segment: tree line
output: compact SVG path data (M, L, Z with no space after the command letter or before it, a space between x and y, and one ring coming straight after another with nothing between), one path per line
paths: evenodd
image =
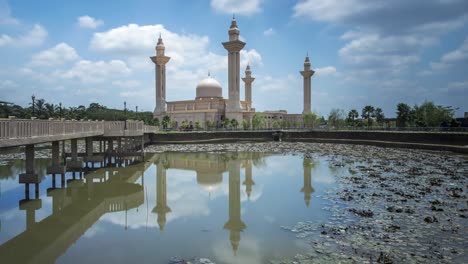
M245 129L276 128L294 128L305 127L309 128L320 127L336 128L355 127L359 128L380 127L457 127L461 124L454 119L455 110L450 106L437 105L431 101L425 101L420 106L416 104L412 107L405 103L398 103L396 107L396 119L386 118L382 109L371 105L364 106L359 113L357 109L351 109L347 114L343 109L333 108L327 118L311 113L304 114L302 120L287 120L267 119L265 113L255 113L251 119L245 119L239 122L235 119L224 118L216 122L208 121L204 124L199 121L192 123L184 121L179 125L167 115L161 119L153 119L153 112L141 112L125 109L112 109L98 103L91 103L88 107L81 105L74 107L64 107L61 103L57 104L47 102L43 99L33 100L28 107L22 107L16 104L0 103L0 118L5 118L12 116L22 119L29 119L33 117L40 119L47 119L51 118L58 119L79 120L84 119L114 121L122 121L127 119L142 120L145 124L159 126L166 128L198 129L207 128L241 128Z
M67 107L63 106L62 103L55 104L47 102L43 99L37 99L27 107L22 107L16 104L0 103L0 118L8 118L10 115L20 119L29 119L33 117L40 119L47 119L52 118L56 119L79 120L84 119L112 121L123 121L127 119L141 120L148 125L155 125L152 112L139 112L127 109L112 109L98 103L92 103L87 107L83 105Z

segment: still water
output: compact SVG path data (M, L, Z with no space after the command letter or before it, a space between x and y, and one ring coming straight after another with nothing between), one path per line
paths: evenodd
M330 213L321 209L329 204L320 197L335 184L332 169L325 158L313 160L298 156L262 153L170 153L146 154L144 160L127 166L99 169L86 173L68 172L63 179L59 174L54 178L45 172L50 159L36 159L36 170L42 178L36 199L34 184L30 189L30 200L25 200L25 186L18 183L18 175L25 170L23 160L4 161L0 166L0 263L25 263L29 262L50 263L167 263L171 257L177 256L181 258L206 257L217 263L267 263L272 258L293 256L311 247L280 226L292 226L299 221L326 221Z

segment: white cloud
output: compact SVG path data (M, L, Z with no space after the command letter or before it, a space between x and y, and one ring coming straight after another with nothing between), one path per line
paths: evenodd
M103 21L86 15L85 16L81 16L77 18L77 22L80 28L87 28L94 29L102 25L103 25Z
M425 70L421 72L421 75L429 75L435 72L439 72L444 71L456 65L468 62L468 37L466 37L463 43L456 49L445 54L441 57L439 61L430 63L430 70Z
M337 72L336 68L332 66L325 66L327 67L316 68L315 70L315 74L319 76L328 76L335 75Z
M42 44L46 38L48 34L46 30L40 25L39 24L35 24L31 30L27 32L23 35L17 36L11 36L6 34L2 34L0 37L0 47L9 45L10 46L22 46L20 47L29 46L38 46Z
M5 90L18 87L18 85L15 81L9 80L1 80L0 83L0 90Z
M140 82L136 80L127 80L121 81L123 80L116 80L118 81L113 81L112 84L119 87L124 88L134 88L139 86L140 84Z
M76 79L84 83L97 83L107 81L112 77L127 75L131 73L131 70L127 67L126 63L120 60L102 61L95 61L81 60L77 62L71 69L63 71L56 71L54 75L64 79Z
M130 68L151 76L154 69L154 64L150 61L149 56L154 56L158 36L161 33L166 50L166 56L172 57L166 66L167 74L168 100L176 100L185 99L191 95L195 96L195 88L198 81L206 77L208 71L210 71L213 77L226 86L224 81L227 76L227 52L222 54L217 54L209 50L210 42L209 37L192 34L178 33L170 31L160 24L154 25L142 25L130 24L111 29L107 31L95 33L90 43L90 48L95 51L101 52L125 59ZM241 66L243 70L249 62L251 66L262 66L262 56L254 49L241 51ZM146 91L146 93L154 92L152 88L153 82ZM136 95L133 91L132 94L128 93L122 94L122 96Z
M379 73L383 72L390 73L399 73L404 70L420 61L420 53L422 49L437 42L436 39L429 37L412 35L386 36L375 33L368 33L351 31L344 34L341 38L349 41L346 45L339 50L340 57L348 64L370 73Z
M261 5L264 0L211 0L211 6L215 11L223 13L232 14L246 15L248 16L262 11Z
M263 32L263 35L266 36L270 36L275 34L276 33L273 28L269 28Z
M11 15L11 10L7 2L5 1L0 1L0 25L15 25L19 24L19 21Z
M252 50L241 50L240 54L241 64L240 62L241 71L248 65L246 64L250 64L250 66L263 66L262 57L255 49L250 49ZM227 69L227 58L225 64Z
M456 82L452 82L450 83L444 88L440 90L442 92L454 94L452 93L464 93L468 92L468 80L466 81Z
M379 6L376 1L345 0L304 0L299 2L293 7L294 12L294 16L299 17L308 17L315 20L324 21L338 21L353 15L364 13Z
M79 57L75 49L67 44L62 42L58 44L54 47L37 53L32 56L31 65L38 66L51 66L60 65L72 61L77 60Z

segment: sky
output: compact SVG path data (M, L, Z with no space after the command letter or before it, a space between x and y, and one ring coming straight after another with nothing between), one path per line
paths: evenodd
M95 102L114 108L123 108L124 100L131 110L138 106L139 111L153 111L155 106L155 68L149 57L154 56L157 39L161 33L170 60L166 66L167 76L167 101L195 99L196 84L210 73L223 86L223 96L227 99L227 52L220 43L228 41L228 30L234 13L240 32L241 40L247 43L241 54L241 71L243 77L246 64L250 63L253 78L252 95L254 107L259 111L283 109L291 113L301 113L303 109L303 81L300 73L307 53L315 73L312 77L312 110L326 117L333 108L361 110L366 104L381 107L387 117L394 117L397 103L403 102L412 105L432 101L439 105L456 107L456 116L462 116L468 109L468 1L464 0L248 0L145 0L123 1L0 0L0 100L27 106L32 94L53 103L61 102L66 106L88 105ZM244 86L241 82L241 99L244 99Z

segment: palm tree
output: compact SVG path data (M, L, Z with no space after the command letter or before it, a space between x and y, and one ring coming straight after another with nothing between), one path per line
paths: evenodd
M39 117L40 118L45 118L45 100L43 99L38 99L35 103L35 115Z
M361 113L362 118L367 119L368 127L370 126L373 117L374 119L375 115L375 110L373 106L367 105L362 110L362 115Z
M53 103L52 104L50 103L45 103L46 117L46 118L49 117L54 117L55 115L55 107Z

